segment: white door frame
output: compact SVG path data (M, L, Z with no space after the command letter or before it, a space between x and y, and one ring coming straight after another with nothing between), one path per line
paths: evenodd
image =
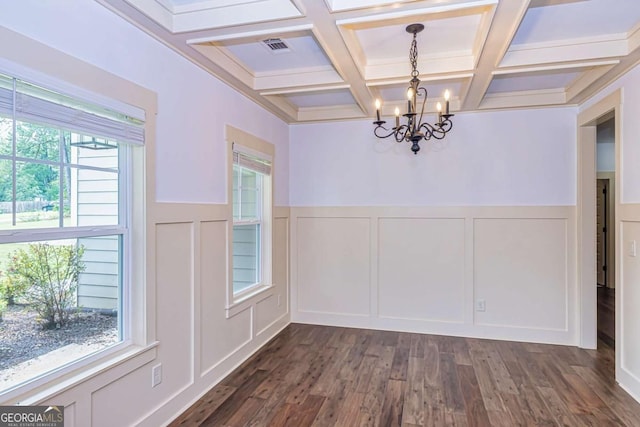
M596 127L598 119L613 111L615 119L615 199L614 241L619 242L620 224L619 220L621 185L620 175L621 111L622 96L620 89L578 114L577 123L577 261L579 324L579 347L596 349L597 345L597 300L596 277L596 189ZM615 250L615 288L619 291L620 254ZM616 297L616 336L619 337L618 330L620 323L619 298ZM616 373L620 362L619 339L616 339Z

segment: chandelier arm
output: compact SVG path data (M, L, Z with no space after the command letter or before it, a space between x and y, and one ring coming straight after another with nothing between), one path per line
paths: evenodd
M418 91L422 90L424 93L424 97L418 122L416 123L420 124L422 123L424 111L428 95L427 89L423 87L418 87Z
M448 131L444 129L438 125L432 125L428 123L424 123L420 126L420 130L423 130L424 134L423 139L428 140L432 138L440 140L443 139Z
M444 120L443 120L440 127L441 127L445 134L452 130L453 125L453 122L448 118Z
M407 131L407 126L403 125L397 128L394 128L395 132L394 133L394 137L396 142L399 143L403 142L405 140L405 136Z
M390 129L385 128L382 124L378 124L374 129L374 135L379 138L387 138L395 134L397 131L394 129L388 130ZM390 132L389 133L385 135L383 134L379 134L379 133L380 128L381 129L386 132Z

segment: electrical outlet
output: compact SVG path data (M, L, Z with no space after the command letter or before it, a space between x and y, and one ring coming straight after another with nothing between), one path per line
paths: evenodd
M156 364L152 369L152 387L156 387L158 385L162 382L162 364Z
M279 293L277 296L277 307L280 307L281 305L281 296Z
M637 255L637 248L636 241L634 240L630 242L629 249L629 256L634 257L638 256Z
M481 312L485 312L486 310L486 301L483 299L478 299L476 302L476 311Z

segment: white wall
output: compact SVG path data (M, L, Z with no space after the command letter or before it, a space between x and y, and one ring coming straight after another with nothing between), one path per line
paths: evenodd
M575 107L461 114L454 116L454 128L443 142L423 142L421 151L416 155L411 154L409 143L396 143L389 139L381 140L374 137L371 121L295 125L291 127L290 168L291 172L290 195L291 206L393 206L574 205L576 201L575 130Z
M158 281L150 284L145 295L154 304L155 320L147 327L158 340L158 347L113 366L105 367L79 384L44 390L28 402L65 405L66 426L123 426L136 425L159 426L168 422L288 323L288 208L276 208L274 228L274 287L261 298L234 308L233 313L226 313L227 268L227 222L230 217L227 200L225 124L234 125L275 145L275 205L288 205L288 125L95 2L84 0L24 0L2 8L0 25L31 38L149 89L157 94L158 106L156 141L157 201L174 203L153 203L148 208L152 215L148 230L156 244L147 248L151 269ZM159 386L151 388L151 366L162 362L164 378ZM55 62L52 67L66 65ZM0 404L16 403L2 400Z
M288 125L237 92L95 2L83 0L66 0L62 2L50 0L26 0L12 3L10 7L3 7L0 22L4 26L143 86L158 93L157 148L157 201L178 202L224 203L226 199L226 183L224 126L229 123L276 145L275 204L283 206L288 205Z
M597 172L611 172L615 171L615 144L607 142L598 142L596 146L596 162Z
M611 172L615 171L615 127L613 119L597 126L596 147L596 167L597 172Z

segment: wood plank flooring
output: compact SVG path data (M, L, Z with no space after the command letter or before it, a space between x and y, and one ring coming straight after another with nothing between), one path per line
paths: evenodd
M291 324L264 347L172 423L170 427L187 426L383 426L640 426L640 406L614 382L614 356L612 348L601 341L599 350L584 350L573 347L521 343L296 324Z

